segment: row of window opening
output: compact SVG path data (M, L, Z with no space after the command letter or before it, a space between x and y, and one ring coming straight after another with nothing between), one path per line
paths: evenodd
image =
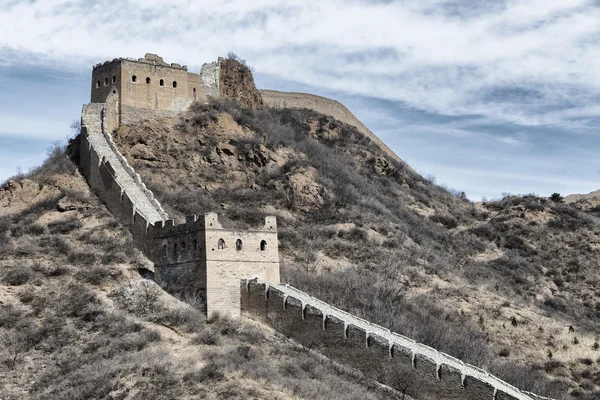
M101 88L102 84L101 80L97 80L96 84L96 88ZM109 79L105 77L104 82L104 86L108 86L109 84ZM159 84L161 86L165 86L165 81L164 79L160 79ZM133 83L137 82L137 76L133 75L131 79ZM151 84L151 78L147 76L146 80L146 84ZM178 82L174 81L172 83L172 87L177 89L177 83ZM112 76L112 84L116 83L116 76Z
M132 82L136 83L137 81L137 76L135 75L133 75L131 79ZM159 84L161 86L165 86L165 81L164 79L160 79ZM151 84L151 79L150 77L146 77L146 84ZM177 88L177 82L175 81L172 82L172 87L175 88Z
M186 249L186 243L182 241L179 247L177 242L173 244L173 255L177 256L179 252L185 253ZM236 251L241 251L243 247L243 243L241 239L236 239ZM225 249L225 242L223 239L219 239L217 245L217 249L221 250ZM260 243L260 251L266 251L267 247L267 242L263 239ZM194 251L198 250L198 244L197 240L192 240L192 248ZM168 257L168 250L167 245L163 245L163 255Z
M182 252L180 253L185 253L186 249L186 244L185 242L181 242L181 244L179 248L177 243L173 243L173 253L176 257L178 253L180 251ZM198 244L197 240L193 240L192 243L192 250L197 251L198 249ZM167 245L163 245L163 255L166 256L168 255L168 249Z
M109 82L109 78L107 77L105 77L104 80L104 86L108 86ZM96 88L100 88L101 86L101 80L97 80L96 84ZM116 75L113 75L112 78L112 82L113 84L116 83L117 79Z
M236 251L241 251L243 247L243 243L241 239L237 239L236 242ZM225 248L225 242L223 239L219 239L218 244L218 249L221 250ZM262 240L260 244L260 250L262 251L266 251L267 243L265 240Z

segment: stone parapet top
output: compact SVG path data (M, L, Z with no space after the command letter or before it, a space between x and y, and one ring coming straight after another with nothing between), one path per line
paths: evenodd
M82 113L82 124L85 128L89 142L93 149L98 155L102 162L110 164L114 173L114 178L117 183L128 196L133 203L136 209L144 218L148 222L152 224L158 221L169 218L153 195L152 192L148 190L142 182L139 176L118 151L111 135L106 130L105 111L106 107L105 103L92 103L84 106Z
M277 285L268 283L254 278L252 281L242 280L242 283L246 282L246 288L253 281L265 286L265 293L272 287L284 293L284 303L288 297L299 300L302 304L302 309L311 306L321 311L324 317L332 316L343 321L346 326L352 325L365 330L368 334L374 334L388 340L390 347L395 344L411 350L411 352L425 356L436 362L438 366L445 364L458 369L463 376L470 376L493 386L496 390L500 390L520 400L554 400L549 398L522 391L482 369L465 363L460 360L407 337L394 332L328 304L286 284Z
M154 235L161 236L166 236L174 234L185 234L191 231L237 231L224 228L219 221L218 214L210 212L199 216L197 215L187 216L185 223L175 225L175 221L171 219L167 219L163 221L157 221L152 228ZM247 233L260 232L277 233L277 226L276 217L272 216L266 216L264 225L253 229L248 229L240 230L240 232Z
M121 57L95 64L93 67L93 69L117 62L128 62L140 64L153 65L157 65L162 67L180 70L187 71L188 69L187 65L181 65L177 63L172 63L168 64L164 63L160 63L155 64L153 61L142 58L137 59L129 57Z

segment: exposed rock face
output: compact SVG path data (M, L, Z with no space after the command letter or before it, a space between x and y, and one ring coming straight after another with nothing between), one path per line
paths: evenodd
M320 209L324 203L323 194L325 189L317 182L318 172L312 167L307 167L298 170L289 174L286 190L290 198L292 208L296 210L308 212Z
M266 165L269 161L269 151L264 145L260 145L255 148L248 151L246 155L246 160L252 163L258 167L262 167Z
M132 147L130 151L130 155L135 159L139 159L149 161L158 161L158 157L144 144L140 143Z
M61 212L65 212L79 210L85 210L90 208L90 204L86 202L81 201L72 198L68 196L65 196L59 200L57 206L57 211Z
M226 59L221 61L220 65L219 90L221 97L227 98L235 100L241 105L255 109L263 108L264 104L261 96L255 85L251 70L245 65L234 59Z
M61 198L58 203L57 206L57 210L61 212L73 211L78 209L78 207L77 203L73 201L67 196Z
M375 172L381 175L389 176L394 177L398 174L398 170L390 163L388 159L381 157L377 157L374 161L374 168Z

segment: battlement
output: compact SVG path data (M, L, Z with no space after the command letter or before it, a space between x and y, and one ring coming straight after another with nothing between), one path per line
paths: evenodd
M117 95L116 106L117 125L134 123L146 119L152 120L161 117L170 117L188 109L193 101L207 102L209 98L220 98L224 97L234 99L243 105L255 108L263 107L262 97L256 89L250 70L246 68L241 68L236 60L218 58L215 62L204 63L198 73L189 72L186 65L165 62L158 54L147 53L141 58L116 58L97 64L92 68L91 103L107 103L110 95Z
M111 64L123 62L136 63L146 64L151 65L158 65L162 67L172 68L187 71L188 67L185 65L181 65L177 63L166 63L163 58L155 54L151 53L146 53L144 57L136 59L135 58L127 57L125 58L121 57L95 64L93 67L93 71L101 67Z
M226 230L219 221L217 213L207 213L202 215L194 215L186 217L186 222L182 224L175 224L174 220L168 219L164 221L157 221L152 228L155 236L167 236L172 234L183 233L194 231L221 230ZM276 218L273 216L266 216L264 225L251 229L243 230L246 232L260 232L277 233L277 227Z
M336 308L287 285L280 285L277 222L274 216L265 217L264 225L249 230L233 230L224 228L216 213L188 216L184 223L176 224L166 213L135 171L120 153L110 133L118 124L118 117L129 98L121 91L128 90L122 79L133 72L147 74L147 91L158 99L158 94L152 86L155 76L167 76L164 71L172 70L193 78L185 66L167 64L157 55L148 54L142 59L115 59L95 66L94 73L97 78L97 94L106 93L105 102L97 102L83 106L80 142L80 159L81 169L90 186L111 212L131 232L135 244L155 265L155 280L164 288L173 293L192 292L194 297L203 299L205 312L210 315L216 312L239 317L241 309L258 317L286 336L337 361L342 362L416 399L438 398L452 400L550 400L517 389L484 371L415 341ZM197 81L218 92L218 80L211 80L219 71L220 60L216 63L205 64ZM130 85L137 83L137 75L132 75ZM129 64L141 69L127 69Z

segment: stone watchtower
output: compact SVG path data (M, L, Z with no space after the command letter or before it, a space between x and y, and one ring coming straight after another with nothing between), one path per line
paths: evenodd
M172 220L160 221L150 228L147 252L155 264L155 280L168 291L178 293L187 293L204 299L209 315L215 312L235 316L240 316L240 280L256 278L275 284L280 283L278 244L276 218L271 216L266 217L264 226L251 230L238 231L224 229L219 222L216 213L209 213L204 215L188 217L185 224L174 225Z
M106 103L111 94L116 95L115 104L115 111L119 119L116 124L132 122L144 118L163 116L170 116L186 109L194 101L204 101L210 96L219 97L219 62L204 64L201 70L200 74L188 72L187 66L174 63L167 64L159 55L148 53L142 58L119 58L95 65L92 72L91 103Z

